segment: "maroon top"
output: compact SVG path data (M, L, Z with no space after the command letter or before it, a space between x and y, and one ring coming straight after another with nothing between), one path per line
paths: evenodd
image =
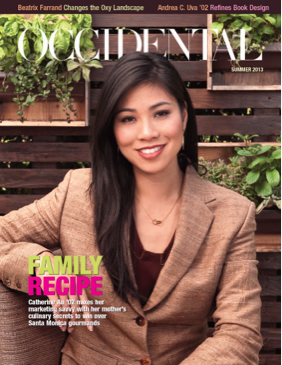
M139 294L141 295L140 301L142 306L144 306L149 298L153 290L158 277L161 270L168 257L172 247L174 240L174 234L170 242L165 250L162 254L158 253L154 253L149 251L145 251L138 235L135 224L134 219L132 219L131 230L130 235L131 253L135 275L136 282L138 287Z

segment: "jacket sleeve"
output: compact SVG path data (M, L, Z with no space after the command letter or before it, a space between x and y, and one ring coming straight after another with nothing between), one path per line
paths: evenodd
M33 203L16 211L11 212L5 216L0 218L0 279L6 285L12 289L28 292L28 256L36 256L45 251L50 250L60 245L60 223L64 205L66 198L72 171L69 171L57 188L41 199L37 200Z
M201 345L197 347L189 357L182 361L180 365L208 365L212 364L229 365L252 365L260 363L258 355L263 343L260 331L261 309L261 302L260 295L261 289L258 279L258 275L254 234L256 228L255 217L255 204L251 203L243 225L231 243L223 268L223 270L218 284L216 300L216 309L213 315L215 323L215 330L213 336L206 339Z

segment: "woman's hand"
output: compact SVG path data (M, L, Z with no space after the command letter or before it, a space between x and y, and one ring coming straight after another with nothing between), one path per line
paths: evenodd
M82 295L70 295L70 277L76 277L76 275L68 275L66 274L62 276L68 278L68 283L61 282L61 291L68 287L68 295L60 295L55 291L55 295L47 295L50 301L56 302L52 307L57 308L57 312L54 311L54 314L71 314L73 318L72 319L62 318L64 319L56 318L54 319L58 322L66 322L68 326L59 326L63 332L67 329L70 334L73 330L73 326L69 326L69 321L72 322L76 320L76 314L85 315L84 319L87 323L90 319L86 317L91 311L90 304L82 304L84 305L77 304L77 301L81 301L87 303L88 299L85 289L82 289ZM54 281L48 281L56 287L56 282L58 278L63 275L48 275L46 272L42 275L39 274L40 267L36 267L35 270L35 275L41 278L41 287L44 292L44 277L49 276L55 277ZM40 266L43 256L49 256L54 270L54 255L49 252L44 252L39 255L40 259ZM88 311L78 311L78 307L87 307ZM93 331L93 324L86 327L88 330ZM60 307L65 309L60 313Z

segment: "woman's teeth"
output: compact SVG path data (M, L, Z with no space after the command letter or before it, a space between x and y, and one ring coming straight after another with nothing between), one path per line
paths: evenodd
M164 146L162 145L163 146L159 146L149 149L142 149L140 150L142 153L149 154L153 153L159 150Z

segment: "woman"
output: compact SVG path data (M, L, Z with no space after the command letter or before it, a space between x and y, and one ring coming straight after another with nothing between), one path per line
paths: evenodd
M27 292L27 260L29 255L53 256L49 251L60 243L64 256L103 255L103 265L98 273L103 279L103 306L118 309L107 313L107 318L96 327L77 326L69 329L70 334L63 348L62 364L96 364L100 365L123 364L185 365L218 364L258 364L258 353L262 345L260 330L260 286L257 279L257 265L254 241L255 219L255 205L248 200L234 192L202 179L197 172L197 132L192 103L178 73L165 58L158 54L134 52L120 59L104 84L91 133L92 170L87 169L70 171L60 185L47 196L31 205L0 219L1 263L1 279L12 288ZM207 320L212 314L215 321L214 337L207 338ZM87 288L80 299L95 299ZM13 271L13 259L18 270Z

